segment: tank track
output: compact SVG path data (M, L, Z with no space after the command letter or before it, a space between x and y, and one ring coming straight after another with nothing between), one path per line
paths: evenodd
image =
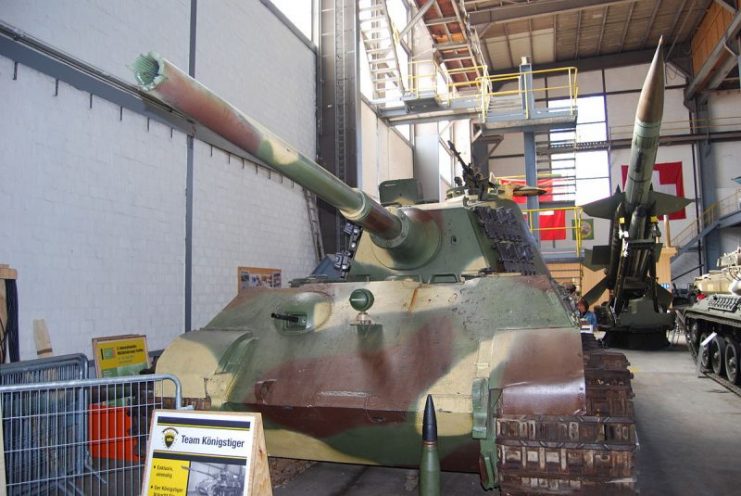
M631 495L637 493L636 461L638 448L635 426L631 384L632 374L628 369L629 362L622 353L601 349L592 334L581 334L585 369L587 411L585 415L565 416L518 416L497 414L496 425L499 480L501 495L566 494L603 495Z

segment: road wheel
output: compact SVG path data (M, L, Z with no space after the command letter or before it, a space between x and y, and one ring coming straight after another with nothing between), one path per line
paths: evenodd
M725 354L725 370L729 381L735 384L741 384L741 375L739 372L739 358L741 354L739 343L732 338L728 338L726 341Z
M707 346L702 347L702 343L705 341L709 334L707 332L703 332L700 337L698 344L699 352L698 350L699 358L702 370L705 371L710 368L710 349L711 343Z
M719 335L716 335L709 345L710 360L713 372L720 377L725 370L724 357L724 353L726 345L725 339Z
M693 358L697 359L698 345L698 341L700 333L699 328L698 322L693 320L687 319L685 322L685 337L687 345L691 354Z

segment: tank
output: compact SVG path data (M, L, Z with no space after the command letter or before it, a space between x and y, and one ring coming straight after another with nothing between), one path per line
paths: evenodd
M741 249L722 255L717 262L718 270L714 270L694 279L694 303L679 311L679 324L684 331L689 349L704 370L737 385L741 384L741 374L739 374L739 357L741 353ZM700 345L709 338L711 339L704 348Z
M139 57L133 66L142 90L189 116L333 205L352 223L353 251L340 258L337 274L309 276L281 289L255 288L240 293L202 329L183 334L167 347L157 363L157 373L174 373L182 382L183 396L198 408L262 413L269 455L327 461L418 468L426 397L434 398L441 469L479 473L484 488L497 488L506 495L538 492L596 494L632 494L635 487L636 443L628 360L620 353L599 349L592 335L582 335L547 270L515 201L502 195L499 187L471 173L439 203L423 202L413 180L389 181L380 185L380 202L348 186L156 54Z

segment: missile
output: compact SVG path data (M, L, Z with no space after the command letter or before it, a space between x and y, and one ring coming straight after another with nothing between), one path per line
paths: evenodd
M437 442L437 427L436 416L432 396L428 394L426 402L422 425L423 437L422 452L420 464L419 485L419 496L440 496L440 463Z
M653 191L651 187L651 181L658 145L664 102L664 77L665 67L662 46L662 39L660 39L640 94L634 125L628 171L624 193L618 189L615 194L610 197L592 202L583 206L584 212L593 217L608 219L612 220L621 203L624 205L626 215L631 216L640 205L648 213L657 217L672 213L684 207L691 202L685 199ZM643 231L636 226L632 229L638 232Z
M651 182L659 141L664 102L664 75L665 69L661 38L642 86L635 118L627 177L624 193L618 188L612 196L584 205L582 211L591 216L611 220L611 235L610 244L593 247L585 252L585 264L593 269L605 268L606 277L583 297L591 304L607 289L613 290L612 309L616 317L628 309L628 302L640 300L650 300L654 313L661 314L659 304L667 306L668 293L655 283L655 265L661 250L659 239L658 219L685 207L691 201L654 191ZM645 327L654 326L656 320L645 316L645 311L643 316L634 320L629 324L616 321L616 326L628 329L638 329L646 322Z
M664 102L664 77L665 67L662 50L662 39L660 39L640 94L634 125L628 172L625 191L625 199L630 210L637 205L648 203L652 176L658 145Z

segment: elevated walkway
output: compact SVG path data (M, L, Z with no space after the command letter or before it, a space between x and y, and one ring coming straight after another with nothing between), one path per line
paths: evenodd
M713 204L704 211L701 217L700 222L691 224L672 239L672 244L678 249L676 254L673 259L698 247L698 241L702 239L715 230L741 225L741 189L737 189L734 193L723 199Z
M476 33L466 24L467 13L461 3L450 0L419 0L417 13L401 30L395 26L386 0L359 0L359 31L372 85L371 103L381 117L393 125L417 123L441 120L473 119L484 132L542 132L558 127L574 127L576 123L577 72L574 67L533 71L529 61L524 61L517 73L489 75ZM414 57L407 41L411 28L417 23L424 23L432 41L432 53ZM548 106L545 94L564 98L566 105ZM545 87L535 87L533 78L546 78L556 83ZM445 16L442 12L455 12L454 16Z
M558 128L575 128L577 116L576 100L578 95L578 88L576 83L577 71L572 67L544 70L532 70L529 62L524 61L517 73L490 76L487 81L489 88L504 88L497 91L491 91L482 96L482 100L485 107L480 123L485 129L506 132L540 132ZM564 96L564 105L550 107L543 97L541 102L537 97L540 93L544 98L546 94ZM557 83L535 88L534 78L547 78Z
M480 125L484 132L495 133L531 131L536 132L546 132L555 128L572 129L576 126L577 112L576 101L578 90L576 83L576 69L572 67L539 71L525 70L518 73L483 77L474 82L457 83L452 78L456 73L446 73L437 65L433 72L424 74L416 70L405 86L407 90L394 106L388 99L381 102L374 102L380 115L394 125L425 122L444 119L448 120L470 118ZM565 105L557 107L550 107L536 99L538 92L554 94L563 94ZM533 78L547 76L567 83L533 88ZM432 80L442 78L446 81L444 85L433 85ZM492 91L497 86L509 89ZM422 62L414 64L423 67Z

